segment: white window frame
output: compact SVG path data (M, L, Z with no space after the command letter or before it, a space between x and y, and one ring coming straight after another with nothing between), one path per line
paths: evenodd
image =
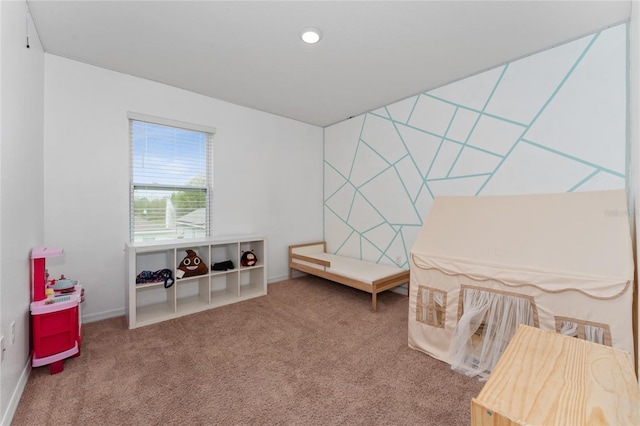
M134 193L136 189L159 190L202 190L206 191L205 237L211 237L211 224L213 185L213 137L216 132L216 128L197 124L178 121L134 112L127 112L129 136L130 183L130 187L129 191L130 197L129 209L130 217L129 225L130 241L135 242L141 240L136 240L134 208ZM205 185L196 187L184 185L138 183L133 181L134 170L133 157L133 136L132 123L135 121L182 129L206 134L206 180ZM159 241L170 241L180 239L177 235L175 238L163 238L157 240Z

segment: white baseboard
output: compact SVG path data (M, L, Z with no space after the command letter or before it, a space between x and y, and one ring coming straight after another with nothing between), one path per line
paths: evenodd
M272 277L267 279L268 284L283 281L289 280L289 276L288 274L286 275L279 276L275 277ZM293 279L309 275L305 273L297 270L293 270L292 273L292 277L295 278Z
M393 288L388 291L390 291L407 296L408 294L408 286L409 285L406 284ZM269 284L290 279L289 278L288 274L283 276L268 278L267 282ZM308 275L306 273L295 270L293 272L293 279Z
M294 279L297 278L309 275L310 274L305 273L300 271L294 270L292 276ZM285 278L288 279L288 276Z
M82 314L82 323L88 323L97 321L126 315L125 314L125 308L116 309L90 314Z
M31 361L31 357L29 357L17 383L6 410L3 414L1 423L3 426L7 426L11 425L14 416L28 380L32 367Z
M286 275L271 277L267 278L267 284L288 280L289 278L288 274ZM294 271L294 276L292 277L296 278L299 276L305 275L302 273L296 274L296 271Z
M406 284L390 289L390 291L407 296L408 296L408 286L409 285Z
M88 323L97 321L125 315L125 309L123 308L89 314L83 314L82 319L83 323ZM271 277L267 278L267 284L288 280L289 278L288 274L286 275ZM391 290L402 294L407 294L406 286L400 286ZM308 275L304 273L299 271L293 271L293 278L297 278Z

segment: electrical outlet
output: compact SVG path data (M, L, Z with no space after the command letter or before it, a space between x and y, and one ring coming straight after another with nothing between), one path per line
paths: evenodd
M16 326L15 321L12 321L10 325L11 339L11 344L12 346L15 342L16 332Z
M4 360L6 350L4 340L4 336L0 336L0 362Z

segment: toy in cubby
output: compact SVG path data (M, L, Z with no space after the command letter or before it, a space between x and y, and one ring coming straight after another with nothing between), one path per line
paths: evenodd
M248 251L243 251L241 258L241 265L246 267L253 266L257 263L257 258L255 254L252 250L246 250Z
M188 249L186 251L187 255L185 256L177 267L176 275L177 279L190 277L195 276L204 275L208 273L208 269L207 265L194 250Z

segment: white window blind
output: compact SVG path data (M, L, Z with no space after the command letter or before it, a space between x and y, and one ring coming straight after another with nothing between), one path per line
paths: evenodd
M210 224L213 181L213 160L212 156L213 131L203 131L203 126L192 126L182 123L134 114L129 114L129 123L131 166L130 207L130 241L145 241L202 238L210 236Z

